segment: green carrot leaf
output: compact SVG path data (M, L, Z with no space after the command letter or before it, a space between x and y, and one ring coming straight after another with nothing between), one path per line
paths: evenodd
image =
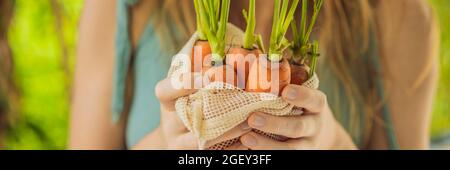
M243 8L242 14L246 22L247 24L248 22L248 12L244 9Z
M305 40L304 38L303 43L306 43L309 39L311 35L311 34L316 22L324 1L322 0L314 0L315 6L314 4L314 9L310 24L308 30L305 35Z
M288 29L294 18L295 12L298 6L299 0L293 0L289 8L289 0L275 0L274 9L274 15L270 42L269 53L269 59L274 62L282 60L283 51L293 45L285 38Z
M251 50L254 48L255 40L256 19L255 9L256 5L256 0L250 0L249 3L249 9L248 14L244 9L244 18L246 19L247 23L247 27L245 32L243 48Z
M300 38L301 43L300 44L301 46L306 45L302 42L304 42L304 40L306 33L307 22L307 18L308 12L307 14L308 8L308 0L302 0L302 9L301 13L302 13L300 26L301 40Z
M309 77L311 77L314 75L317 65L319 55L320 57L319 50L319 45L318 41L314 41L312 45L311 58L311 69L309 73Z
M194 0L194 5L196 14L197 26L197 32L199 36L199 39L202 40L207 40L206 33L203 29L202 26L201 18L201 14L199 4L199 0Z
M257 37L255 37L258 48L260 49L262 53L266 53L263 40L261 35L259 34L257 35L255 36Z
M294 36L293 44L294 44L292 49L294 53L294 61L303 61L313 46L308 43L310 40L311 35L319 14L324 2L324 0L314 0L313 3L314 3L313 7L312 15L309 21L308 20L307 15L308 17L308 0L302 0L302 9L301 13L302 13L300 24L300 30L295 29L297 28L292 27L293 34L299 36Z

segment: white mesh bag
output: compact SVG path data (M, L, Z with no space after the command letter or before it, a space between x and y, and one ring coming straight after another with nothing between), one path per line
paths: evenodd
M214 82L201 89L197 92L188 96L180 98L176 101L176 112L188 130L194 133L199 141L199 149L222 150L232 145L238 141L238 138L217 144L205 149L204 144L208 141L217 138L233 128L246 121L250 114L256 112L262 112L277 116L289 116L302 114L302 109L293 106L284 101L279 97L275 95L266 93L250 93L242 90L229 84L218 82ZM194 43L198 39L198 35L194 34L190 40L180 52L181 55L176 55L172 61L168 76L175 77L183 73L190 71L191 62L190 57ZM228 47L232 46L241 45L241 41L244 33L236 27L230 24L228 27L227 40ZM302 85L314 89L318 89L319 81L315 74L313 77ZM276 140L286 140L283 136L276 135L254 130L256 132L267 136Z

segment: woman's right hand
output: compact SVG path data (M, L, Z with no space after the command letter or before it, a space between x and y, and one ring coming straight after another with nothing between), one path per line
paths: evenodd
M178 98L186 96L196 92L199 86L202 82L203 78L200 74L188 73L180 75L179 84L174 84L171 78L164 79L158 83L155 90L157 98L159 99L161 107L161 118L160 127L166 143L166 149L173 150L194 150L198 149L199 144L195 135L186 128L181 120L177 115L175 107L175 103ZM207 148L222 142L239 137L251 131L251 129L245 121L244 123L234 128L218 138L207 142L204 147ZM230 150L248 150L248 148L239 143L236 144L228 148ZM184 88L177 88L182 87Z

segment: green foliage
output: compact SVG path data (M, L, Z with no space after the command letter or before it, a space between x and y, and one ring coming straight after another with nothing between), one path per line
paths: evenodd
M16 0L15 9L15 15L9 35L10 44L13 51L15 63L15 76L19 86L22 97L20 103L21 104L20 113L13 126L8 132L6 140L6 149L64 149L66 145L68 119L69 87L71 77L65 74L62 62L62 45L58 38L55 17L50 1L42 1ZM66 0L59 1L61 5L62 29L64 33L63 38L68 49L69 65L73 65L74 52L77 34L76 33L78 20L82 5L82 0Z
M71 76L66 75L62 63L62 49L56 33L55 16L52 9L50 1L16 0L15 9L15 18L9 34L9 38L16 64L16 78L21 90L21 112L13 127L9 131L6 140L6 149L65 149L68 129L69 92ZM431 0L440 20L441 31L440 80L437 99L434 105L433 120L431 132L434 137L450 129L450 79L450 21L450 0ZM82 0L61 0L62 4L64 40L69 50L69 65L73 66L74 51L76 42L78 20L82 5Z
M441 134L450 132L450 74L450 21L450 1L446 0L431 0L434 9L440 22L441 38L440 59L439 57L440 65L440 79L439 86L436 99L434 105L433 117L432 122L431 132L432 136L438 136Z

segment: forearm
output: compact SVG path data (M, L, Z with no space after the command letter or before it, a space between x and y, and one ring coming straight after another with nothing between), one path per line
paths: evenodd
M69 149L97 149L101 150L118 149L125 149L125 131L124 133L126 121L127 120L123 119L116 123L113 122L109 112L101 112L102 108L98 107L87 107L86 105L76 104L78 102L73 102L76 103L72 105L70 132L69 139Z
M113 75L115 40L115 34L116 18L110 16L115 16L116 12L116 2L106 1L85 0L83 11L80 17L79 32L77 47L77 53L74 77L74 81L71 101L71 120L69 146L70 149L125 149L125 131L127 114L122 114L123 116L119 123L112 122L111 111L111 102L113 87Z
M103 70L86 67L82 68L77 66L71 106L71 115L69 148L74 149L125 149L125 130L128 113L123 113L119 122L113 122L110 104L111 93L112 89L111 85L112 78L112 74L102 74ZM87 82L99 85L97 86L90 86ZM93 73L87 73L83 71L91 72Z

